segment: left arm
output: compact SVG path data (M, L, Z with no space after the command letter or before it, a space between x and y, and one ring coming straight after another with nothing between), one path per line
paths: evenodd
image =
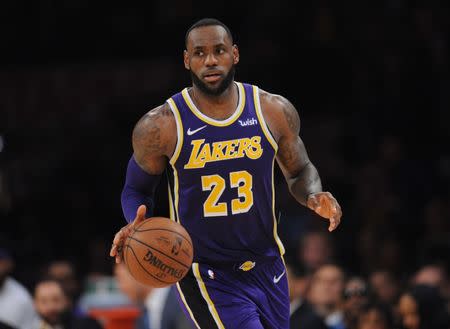
M300 130L300 119L297 111L293 105L285 98L278 95L274 95L261 91L261 105L263 109L263 115L278 145L277 161L284 175L291 193L298 202L316 212L321 216L330 220L329 230L332 231L339 225L342 214L341 209L338 203L331 193L322 191L321 181L317 170L309 159L304 143L299 136Z

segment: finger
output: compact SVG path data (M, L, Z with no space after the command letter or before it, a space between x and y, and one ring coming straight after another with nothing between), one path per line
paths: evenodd
M116 262L117 263L118 263L122 262L123 258L123 245L121 245L117 247Z
M117 232L113 240L113 245L117 245L123 240L124 236L124 233L122 228L119 232Z
M339 226L341 221L340 218L334 217L333 216L330 220L330 230L331 228L330 232L334 230Z
M330 233L331 232L335 229L337 225L336 226L336 221L334 217L331 217L330 220L330 224L328 229Z
M141 205L137 210L136 215L136 217L133 223L133 225L134 225L138 224L144 220L145 220L146 212L147 210L145 205Z
M115 257L117 254L117 245L115 244L113 244L111 249L110 251L110 255L111 257Z

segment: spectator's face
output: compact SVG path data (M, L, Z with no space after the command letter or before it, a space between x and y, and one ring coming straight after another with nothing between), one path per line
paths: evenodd
M431 266L426 266L420 269L416 274L413 279L413 284L420 284L429 285L441 289L445 286L445 282L446 280L444 270L438 266L429 265Z
M385 303L390 304L394 303L397 297L399 289L396 283L389 273L382 271L378 271L380 272L375 272L371 274L370 279L370 284L374 293L380 301Z
M36 310L42 319L43 318L48 324L54 325L60 323L62 315L67 308L68 302L66 297L63 291L61 286L56 282L49 281L38 284L35 290L34 302Z
M401 296L399 302L398 309L401 319L404 328L409 329L419 329L420 323L420 318L418 312L418 306L416 302L412 296L407 294Z
M386 321L383 316L379 311L375 309L372 309L360 315L358 319L357 329L390 329L387 324Z
M289 265L286 266L287 272L288 283L289 291L289 296L291 301L299 297L304 298L305 296L309 280L306 276L300 277L296 277L292 271L292 270Z
M131 275L126 267L126 264L120 263L115 265L114 273L117 281L118 287L130 300L136 303L142 302L149 288L142 285L135 280Z
M362 306L368 301L367 290L367 285L362 279L358 278L352 278L346 283L344 291L344 297L345 301L344 306L347 312L355 316L360 312Z
M320 268L313 276L311 284L309 296L313 304L331 306L336 306L341 302L343 293L344 285L344 277L342 272L337 266L327 265Z
M75 272L73 266L69 262L62 261L56 262L51 264L48 269L48 274L51 278L56 280L60 282L67 294L72 298L77 295L78 287L78 283L75 276Z
M330 261L331 255L331 247L327 238L321 234L317 233L312 233L305 236L302 242L300 258L307 268L311 270L315 270L326 263Z

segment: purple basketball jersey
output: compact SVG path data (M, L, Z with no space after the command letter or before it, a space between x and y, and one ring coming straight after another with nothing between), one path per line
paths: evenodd
M246 84L236 83L239 91L239 102L234 114L225 120L215 120L206 116L195 106L186 89L170 98L168 102L176 118L178 139L176 149L170 161L174 174L174 182L170 190L171 216L182 224L190 234L194 245L194 262L215 264L242 263L252 267L251 263L277 258L284 253L284 248L277 234L277 225L274 212L274 197L273 170L277 146L266 125L260 109L258 87Z

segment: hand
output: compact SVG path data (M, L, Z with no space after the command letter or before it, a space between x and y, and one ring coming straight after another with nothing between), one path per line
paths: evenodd
M146 210L146 206L141 204L137 210L135 219L127 225L121 228L119 232L116 233L113 242L110 252L110 256L115 258L115 263L120 263L122 259L122 251L124 242L134 228L136 226L145 220Z
M319 192L308 195L307 205L308 207L322 217L329 219L330 223L328 230L331 232L339 225L341 220L342 212L341 208L336 199L328 192Z

